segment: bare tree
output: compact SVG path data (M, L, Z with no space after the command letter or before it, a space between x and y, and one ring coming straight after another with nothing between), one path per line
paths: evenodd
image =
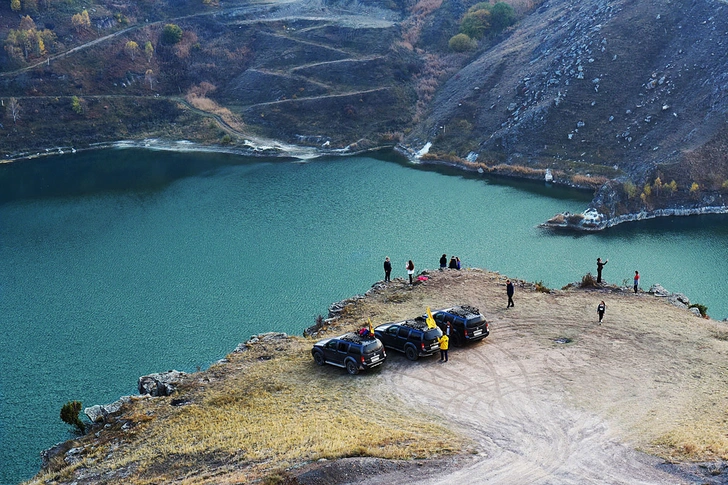
M17 120L20 116L21 105L19 103L16 98L12 97L9 99L8 110L10 114L13 119L14 124L17 124Z

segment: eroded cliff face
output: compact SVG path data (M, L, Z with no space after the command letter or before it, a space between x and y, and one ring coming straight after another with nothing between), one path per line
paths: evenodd
M486 171L499 164L524 167L522 172L541 174L549 167L556 182L585 185L585 178L609 183L598 190L591 206L606 224L637 213L656 215L666 209L680 209L671 213L724 207L723 193L728 175L727 141L728 137L728 55L725 48L728 41L727 4L719 1L563 1L546 1L526 17L502 41L474 59L444 84L432 101L427 117L404 141L413 154L428 142L433 143L426 158L437 159L453 153Z

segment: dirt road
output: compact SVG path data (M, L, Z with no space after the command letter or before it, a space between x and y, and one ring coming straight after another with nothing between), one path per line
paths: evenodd
M403 291L397 313L423 308L423 303L435 307L467 302L480 308L491 323L491 336L481 343L451 350L449 363L439 363L437 356L409 363L401 354L390 355L386 371L381 373L381 393L393 392L406 403L437 415L475 441L473 457L443 466L440 472L416 478L422 484L478 483L483 484L648 484L691 483L658 467L664 460L635 450L669 453L658 444L675 440L679 451L703 451L703 458L719 450L717 443L709 446L710 436L725 438L725 404L728 400L728 344L723 323L704 320L646 294L603 292L560 292L548 295L517 285L514 308L506 310L504 278L495 274L448 271L436 274L420 291ZM369 484L412 483L411 472L395 472L358 482ZM368 310L386 321L392 308L372 302ZM603 298L608 307L603 325L597 325L596 306ZM472 283L485 278L487 285Z

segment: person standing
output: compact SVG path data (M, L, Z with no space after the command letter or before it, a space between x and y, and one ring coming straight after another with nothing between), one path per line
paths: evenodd
M439 265L440 269L443 269L447 267L447 258L446 254L443 254L440 259L439 261Z
M599 319L599 324L601 324L603 319L606 307L605 302L602 300L598 306L597 311Z
M392 265L389 257L386 257L383 265L385 273L385 277L384 281L386 282L390 282L390 278L392 267Z
M597 258L597 283L601 283L602 275L602 270L604 266L608 263L608 259L603 262L602 263L601 258Z
M440 346L440 352L441 356L440 361L443 362L447 362L448 360L449 336L445 334L438 338Z
M636 294L638 293L638 289L640 276L638 271L635 271L634 282L634 293Z
M514 305L513 299L514 291L514 287L513 283L509 280L507 280L506 285L508 300L507 308L515 306Z
M415 266L412 260L411 261L410 259L406 265L407 272L409 277L409 280L410 286L413 282L413 278Z

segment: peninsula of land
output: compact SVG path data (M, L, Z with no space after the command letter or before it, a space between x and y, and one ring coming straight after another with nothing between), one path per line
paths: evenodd
M656 287L636 294L629 288L579 283L557 290L515 279L515 306L508 308L504 275L477 269L427 271L412 285L401 279L377 283L365 294L331 305L330 315L307 330L307 338L275 333L254 336L207 370L191 374L176 373L162 388L153 379L139 380L146 395L125 398L117 407L95 407L91 431L46 453L44 470L30 483L61 484L222 483L361 484L512 483L727 483L728 439L725 426L728 389L728 325L687 309L688 299ZM370 318L375 325L420 316L427 307L442 308L459 304L477 306L490 322L490 336L478 344L452 349L447 364L427 357L414 362L390 351L383 366L355 377L331 366L318 367L309 354L314 341L363 327ZM607 303L603 323L599 325L596 309L600 301Z

